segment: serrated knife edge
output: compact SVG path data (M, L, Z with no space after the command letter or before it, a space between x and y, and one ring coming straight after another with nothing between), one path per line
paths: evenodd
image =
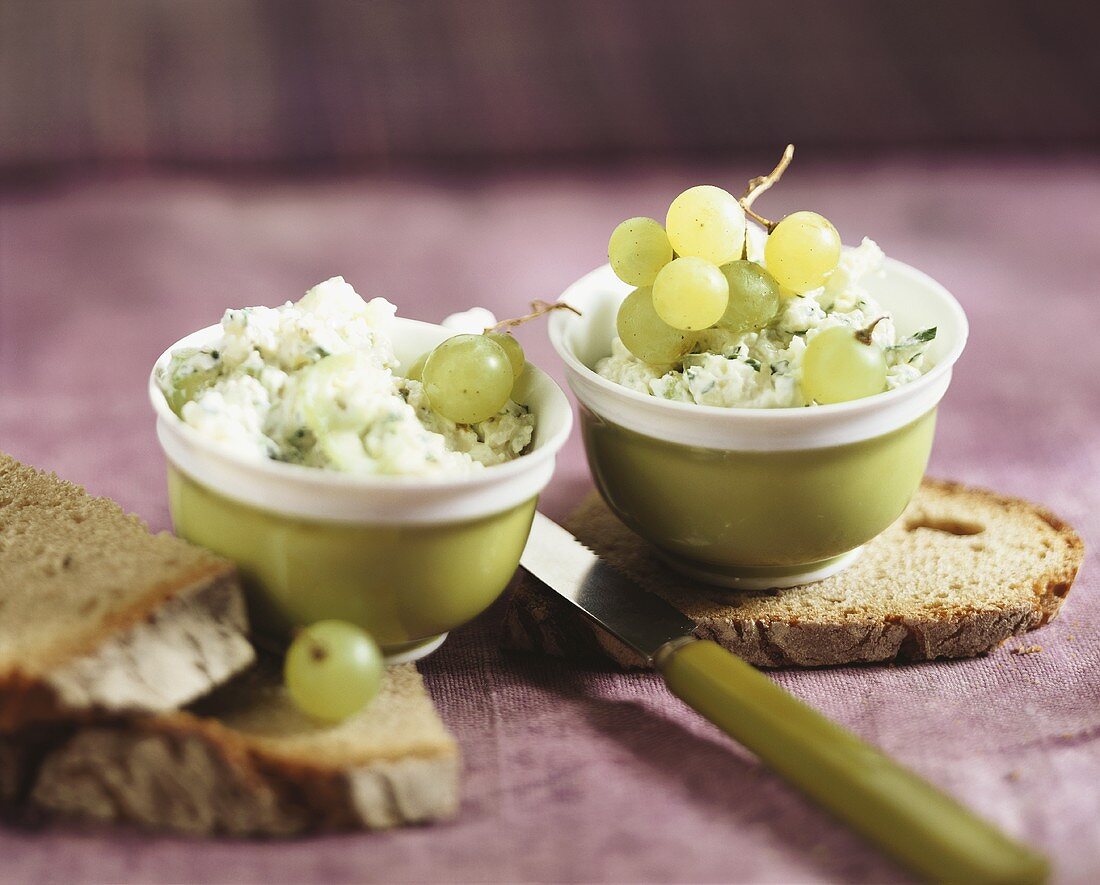
M536 511L529 540L521 558L523 568L555 592L578 608L591 620L629 646L652 664L665 647L693 638L696 623L659 597L643 589L584 545L565 529Z

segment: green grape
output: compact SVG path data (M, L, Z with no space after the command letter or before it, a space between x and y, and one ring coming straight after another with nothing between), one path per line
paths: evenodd
M511 396L512 400L520 405L531 406L533 397L536 391L536 379L528 364L515 380Z
M721 270L712 263L698 257L684 257L675 259L659 272L652 288L654 308L661 319L674 328L691 331L705 329L715 324L723 315L727 307L729 295L729 285Z
M518 340L510 333L489 332L486 336L500 345L506 353L510 362L514 378L518 379L524 370L526 363L524 352Z
M425 352L418 357L410 367L406 373L405 377L411 380L422 381L423 373L423 369L430 352Z
M166 392L166 399L173 412L180 416L185 404L194 399L200 390L214 383L218 376L218 367L208 369L199 369L184 373L178 371L172 375L169 389Z
M883 392L886 385L887 366L882 349L874 343L864 343L851 328L837 326L823 330L811 339L806 348L802 361L802 388L805 399L824 404L849 401Z
M166 395L169 406L177 415L181 415L183 406L188 402L194 399L199 390L215 379L217 373L196 371L174 379L171 387Z
M729 298L725 312L716 324L720 327L734 332L761 329L768 325L778 313L780 304L780 288L772 276L759 264L745 260L737 260L722 266L721 270L729 285Z
M332 722L340 721L362 710L379 693L384 671L384 662L378 646L369 634L355 625L340 620L326 620L315 623L298 634L290 645L284 661L284 678L287 690L294 704L305 714L316 719Z
M619 338L632 354L644 362L654 365L664 365L673 363L692 349L698 339L695 334L671 327L659 317L654 307L651 287L642 287L633 291L621 304L617 316L616 325Z
M365 365L370 365L370 358L363 352L349 351L324 357L299 372L297 400L304 424L318 437L336 432L360 430L360 418L356 411L346 409L343 394L347 392L349 381ZM350 448L344 448L346 454Z
M500 344L483 334L461 334L445 340L430 353L423 369L423 382L431 408L444 417L457 423L471 424L483 421L497 414L508 402L514 382L513 368L508 354Z
M315 437L315 449L324 454L327 464L338 470L349 471L372 469L372 460L366 451L363 440L359 432L352 430L334 430Z
M700 185L684 191L670 205L666 219L667 235L677 255L702 258L716 265L722 265L741 256L746 231L745 212L735 197L723 189L709 185Z
M825 218L815 212L799 211L783 218L772 231L765 242L765 262L770 273L781 286L801 294L822 286L827 276L838 264L841 253L841 240L837 229Z
M621 280L635 286L651 286L657 274L673 257L672 247L664 228L656 220L645 217L635 217L622 222L614 230L609 240L608 255L613 270Z

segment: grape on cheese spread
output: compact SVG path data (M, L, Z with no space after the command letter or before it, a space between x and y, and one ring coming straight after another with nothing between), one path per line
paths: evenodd
M864 280L881 269L884 255L875 242L865 238L860 247L844 252L823 286L799 295L786 291L776 316L760 331L735 332L716 327L703 330L691 351L669 365L651 365L632 354L618 337L613 340L611 356L600 360L595 369L603 377L637 391L672 400L722 407L794 408L814 404L804 394L801 381L802 360L808 344L823 330L838 326L860 331L881 317L871 333L871 340L882 349L886 362L886 390L915 380L931 367L924 351L935 336L935 329L926 329L899 341L891 317L875 303L864 287ZM748 248L750 259L764 265L762 242L750 236Z
M416 475L460 475L518 457L531 442L535 420L527 408L510 400L494 415L476 424L455 424L431 408L421 382L394 374L398 364L389 338L396 308L382 297L365 302L341 276L312 287L299 301L276 308L258 307L228 310L222 319L222 336L209 346L177 349L156 378L168 401L183 421L205 436L246 456L361 474Z

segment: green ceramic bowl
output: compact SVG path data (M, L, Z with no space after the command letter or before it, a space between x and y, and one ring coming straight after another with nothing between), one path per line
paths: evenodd
M149 390L157 416L157 433L167 459L170 510L177 534L237 562L245 585L254 632L277 643L285 640L295 628L331 617L358 623L372 633L391 662L415 659L437 648L448 631L469 621L498 598L518 566L539 494L552 476L556 455L570 432L572 415L564 394L545 373L530 365L524 398L537 417L535 438L528 454L461 478L364 477L244 457L198 434L171 411L151 375ZM396 353L405 365L453 332L438 326L398 319L393 333ZM217 325L178 341L157 361L159 367L176 347L204 345L219 336Z
M581 426L588 459L597 487L613 511L633 530L652 543L673 567L712 584L749 589L789 586L828 577L854 561L864 544L894 522L920 484L932 446L936 409L949 384L952 367L964 348L969 327L961 307L941 285L911 267L887 259L884 274L868 286L874 298L893 314L900 334L935 325L939 332L929 352L934 367L918 380L889 392L847 403L796 409L723 408L669 401L630 390L597 375L592 367L609 353L617 308L630 289L605 266L582 278L562 295L582 316L560 313L551 318L550 337L566 368L567 379L581 404Z

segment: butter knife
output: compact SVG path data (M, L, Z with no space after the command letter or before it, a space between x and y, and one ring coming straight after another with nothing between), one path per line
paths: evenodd
M671 692L752 752L787 781L917 873L935 882L1040 884L1049 877L1048 861L1041 855L1015 841L912 772L791 695L758 670L709 640L695 638L695 623L659 597L640 588L551 520L536 512L530 537L520 561L524 569L644 658L662 675Z

